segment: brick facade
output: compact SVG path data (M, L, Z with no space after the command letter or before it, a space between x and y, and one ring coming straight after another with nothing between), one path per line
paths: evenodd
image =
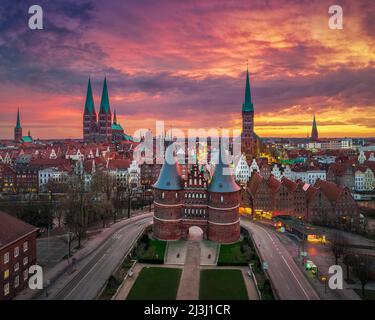
M4 225L0 226L0 300L6 300L11 299L24 289L28 284L29 273L28 272L30 267L36 264L37 255L36 252L36 238L38 229L4 213L0 212L0 220L8 225L5 227L10 229L5 230Z
M201 228L203 232L203 238L220 243L230 243L238 241L240 236L239 208L240 198L240 191L220 193L208 191L208 183L198 165L193 165L189 170L187 178L184 182L182 190L162 190L154 187L154 236L159 239L164 240L170 240L187 239L189 235L189 228L195 226Z

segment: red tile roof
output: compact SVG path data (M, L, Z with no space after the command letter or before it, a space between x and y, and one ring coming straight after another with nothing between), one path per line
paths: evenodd
M248 184L247 189L253 197L256 194L259 187L263 179L263 177L257 172L253 172L251 176L250 180Z
M297 183L285 177L282 177L281 182L282 185L286 185L285 186L289 191L293 192L297 189L298 185Z
M35 232L39 229L35 227L4 212L0 212L0 248L1 248L9 244L18 239L23 237L32 232Z
M277 192L281 186L281 182L278 180L272 175L271 175L268 180L268 185L270 189L274 192Z
M314 187L319 188L327 197L330 201L332 201L336 202L339 198L344 190L345 189L338 186L334 183L323 180L318 179L314 185Z

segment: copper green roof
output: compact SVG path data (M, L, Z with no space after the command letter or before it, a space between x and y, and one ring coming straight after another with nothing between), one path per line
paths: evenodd
M158 179L154 185L154 188L165 190L179 190L183 189L182 184L182 180L180 175L178 171L176 160L173 153L174 149L171 145L166 149L165 160L160 172Z
M22 142L27 142L25 143L29 142L32 143L33 142L32 137L28 136L23 136L22 138Z
M87 89L87 93L86 97L85 108L84 112L87 114L91 114L95 113L95 110L93 97L91 85L91 81L89 77L89 79Z
M17 114L16 129L20 129L21 128L20 121L20 115L19 110L18 108Z
M106 79L105 77L104 81L102 93L100 108L100 113L104 113L107 114L111 112L110 109L109 99Z
M220 147L219 152L219 160L215 167L214 173L208 189L209 192L226 193L236 192L240 190L240 186L236 183L233 175L229 166L228 162L229 161L223 161L222 157L222 153L224 153L225 160L227 160L226 157L225 151L226 150L222 151Z
M112 130L119 130L117 131L121 130L122 132L123 129L121 125L116 123L113 123L112 126Z
M254 111L251 96L250 88L249 73L247 68L246 80L245 95L245 97L244 102L242 106L242 111L245 112L252 112Z
M124 139L129 141L133 141L133 137L124 133Z

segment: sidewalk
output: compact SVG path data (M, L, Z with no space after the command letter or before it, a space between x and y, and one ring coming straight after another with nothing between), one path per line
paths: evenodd
M147 212L147 213L122 220L104 229L98 234L93 238L86 241L82 244L83 248L74 253L71 258L76 258L76 263L75 268L78 269L81 267L81 262L90 255L93 251L99 247L110 237L117 231L126 225L134 221L136 221L146 217L152 216L154 212ZM67 282L74 277L75 273L73 272L68 272L71 267L68 263L68 259L63 260L48 270L44 274L44 283L46 283L48 279L52 285L57 279L59 279L59 282ZM42 290L37 290L25 289L17 295L13 300L30 300L36 298L43 293L44 289Z
M190 242L189 240L186 259L181 278L177 294L177 300L199 300L200 271L200 266L201 248L199 242Z

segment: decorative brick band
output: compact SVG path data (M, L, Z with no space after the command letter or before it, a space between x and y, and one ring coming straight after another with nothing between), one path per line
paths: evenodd
M233 207L227 208L216 208L218 207L207 206L211 209L218 210L226 211L227 210L232 210L240 207L240 204L237 205Z
M236 224L240 222L240 219L236 220L235 222L227 223L220 223L209 221L208 222L208 223L216 225L231 225Z
M155 201L154 200L154 204L159 205L157 206L170 207L179 207L183 206L182 202L181 204L162 204Z
M161 221L168 222L179 222L182 220L180 219L163 219L159 218L154 215L154 219Z

